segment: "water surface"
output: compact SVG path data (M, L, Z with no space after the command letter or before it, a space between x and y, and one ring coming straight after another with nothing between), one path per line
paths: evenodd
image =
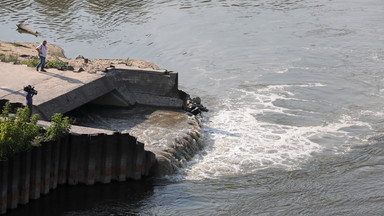
M113 215L362 215L382 215L384 167L382 133L383 129L384 37L384 3L380 0L284 0L246 0L242 1L228 0L204 1L176 0L150 1L100 1L90 0L52 1L4 0L0 6L1 40L18 42L23 41L36 42L45 39L62 47L69 58L79 54L91 58L130 58L148 60L166 69L179 72L179 87L192 95L198 95L211 111L204 116L205 149L176 174L167 178L153 181L153 193L135 201L135 213L128 202L117 200L109 205L103 205L101 214L98 203L85 209L69 208L62 211L67 215L103 215L107 213ZM39 38L15 32L16 24L21 21L42 34Z

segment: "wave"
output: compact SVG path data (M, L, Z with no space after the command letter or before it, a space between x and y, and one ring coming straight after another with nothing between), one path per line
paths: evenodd
M213 114L205 123L203 130L207 147L188 164L175 178L180 178L193 180L219 178L225 176L234 176L252 174L262 169L273 168L282 168L288 170L300 169L300 165L314 157L326 154L342 154L348 151L352 145L365 142L364 137L358 138L357 134L363 131L368 131L372 129L370 125L347 114L343 114L332 120L324 115L315 102L293 98L293 93L287 89L292 88L320 88L325 86L319 83L296 85L269 85L254 91L233 89L232 92L239 97L225 99L221 102L222 108ZM275 101L283 100L291 106L283 106Z

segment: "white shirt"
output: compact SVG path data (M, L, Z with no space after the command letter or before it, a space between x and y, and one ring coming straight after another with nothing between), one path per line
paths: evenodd
M42 43L36 48L39 49L41 52L40 56L46 57L47 53L47 49L46 46L42 45L44 44Z

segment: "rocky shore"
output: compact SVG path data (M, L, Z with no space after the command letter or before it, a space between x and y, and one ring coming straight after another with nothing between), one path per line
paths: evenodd
M55 45L47 43L48 54L47 57L47 62L57 59L59 59L67 64L69 70L76 72L82 72L95 73L98 71L106 72L113 64L125 64L133 68L148 69L159 70L160 68L156 65L152 63L141 60L129 59L89 59L81 55L81 53L75 58L69 58L65 57L63 49ZM12 56L16 56L19 64L22 64L36 56L37 55L36 47L41 43L29 43L21 42L15 43L0 41L0 56L4 56L7 57Z

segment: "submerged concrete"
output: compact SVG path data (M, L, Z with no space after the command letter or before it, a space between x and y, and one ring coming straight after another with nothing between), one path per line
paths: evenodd
M204 138L200 126L200 117L194 115L188 114L184 111L179 109L168 109L156 107L151 107L139 106L131 109L121 109L113 107L99 107L95 109L84 108L78 112L82 115L75 116L78 120L79 124L92 128L97 128L100 130L108 130L112 128L117 131L130 134L137 138L139 142L145 143L145 149L156 154L157 161L154 174L157 176L169 175L174 173L181 168L200 150L204 147Z
M136 137L138 141L142 142L146 144L145 149L154 153L155 153L157 162L154 169L154 174L157 176L161 176L174 174L177 170L185 166L187 161L188 161L199 151L204 147L204 137L202 133L200 118L193 115L186 115L184 112L168 110L158 110L145 116L146 119L130 128L124 131Z

